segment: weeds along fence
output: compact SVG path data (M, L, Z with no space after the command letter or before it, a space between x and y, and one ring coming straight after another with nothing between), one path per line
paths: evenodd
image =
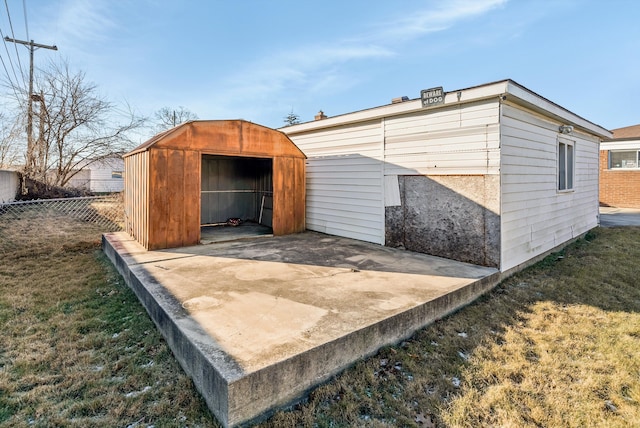
M77 220L94 225L104 232L111 232L123 230L124 224L124 214L123 197L121 193L102 196L55 199L42 199L26 201L22 201L0 204L0 222L7 221L28 219L32 222L40 220L54 221Z

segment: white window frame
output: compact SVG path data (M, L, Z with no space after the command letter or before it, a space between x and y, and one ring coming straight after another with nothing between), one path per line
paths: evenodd
M575 141L564 138L558 138L557 151L557 190L562 193L575 191L575 160L576 158Z

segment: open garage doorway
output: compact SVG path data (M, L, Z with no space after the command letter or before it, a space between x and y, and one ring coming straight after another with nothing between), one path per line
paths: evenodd
M212 155L203 155L201 167L201 243L219 242L273 234L273 159L234 156Z
M254 224L262 232L279 236L305 231L306 171L306 157L288 137L281 132L253 123L241 120L208 120L187 122L155 136L123 156L125 163L125 231L148 250L183 247L212 242L202 235L202 225L222 225L230 219L240 219L246 226ZM237 234L240 228L229 227Z

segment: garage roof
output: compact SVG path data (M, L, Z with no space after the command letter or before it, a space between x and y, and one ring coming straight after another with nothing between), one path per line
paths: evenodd
M281 156L285 157L306 158L303 153L283 132L243 120L199 120L186 122L156 135L123 156L125 157L154 148L162 148L195 150L204 153L229 155L234 156L250 156L271 158Z

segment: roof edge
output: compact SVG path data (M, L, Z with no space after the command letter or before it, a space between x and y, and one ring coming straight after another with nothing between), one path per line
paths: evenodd
M148 150L157 143L163 139L182 131L187 127L194 124L201 123L226 122L237 122L240 126L247 124L265 129L280 134L296 148L302 157L306 159L306 156L302 150L291 140L287 134L278 129L271 128L260 124L243 119L214 119L212 120L191 120L180 124L174 127L155 135L129 152L122 155L123 160L125 158Z
M604 139L612 137L610 131L585 119L563 107L532 91L511 79L505 79L479 85L445 92L445 103L428 109L433 110L449 106L468 103L496 97L508 96L518 104L534 108L547 113L558 120L570 123ZM415 98L401 103L389 104L308 122L279 128L279 130L289 135L293 135L314 130L333 127L416 112L424 109L419 98Z

